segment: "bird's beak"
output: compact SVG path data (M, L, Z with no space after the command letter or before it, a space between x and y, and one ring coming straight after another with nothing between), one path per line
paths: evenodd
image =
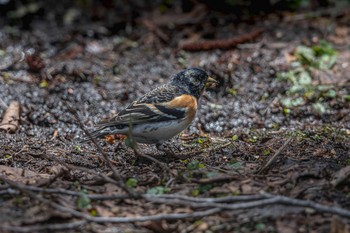
M215 78L209 77L206 82L206 86L207 88L211 88L216 87L216 86L218 83L219 82L214 79Z

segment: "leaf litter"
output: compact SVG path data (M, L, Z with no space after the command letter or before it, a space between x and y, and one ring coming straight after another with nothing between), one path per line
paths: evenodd
M171 37L172 32L164 25L141 23L134 37L102 36L96 39L86 36L82 30L72 35L68 28L60 32L71 40L48 31L45 37L32 36L41 34L39 28L12 36L4 32L1 59L13 62L0 71L0 99L8 105L12 101L19 101L21 108L18 128L15 134L0 133L0 175L5 178L0 183L0 216L4 231L14 231L18 226L29 231L41 226L43 231L57 227L55 231L106 231L116 229L135 232L194 232L199 231L242 232L302 232L314 230L318 232L345 232L349 225L348 219L303 206L275 204L244 209L221 210L207 209L193 201L203 201L199 198L250 197L264 193L311 201L328 206L337 206L349 211L349 202L350 126L348 92L348 50L336 50L338 58L334 61L333 50L320 44L298 46L309 35L322 39L322 29L306 27L315 22L303 22L301 29L296 22L283 23L266 20L264 26L268 28L256 40L228 50L201 51L194 53L176 50L178 36ZM94 123L118 112L126 105L155 86L166 82L172 73L189 66L201 66L220 82L219 86L210 90L203 96L197 117L189 129L171 141L169 147L176 151L201 151L188 158L180 159L164 156L152 146L141 146L142 151L165 163L172 173L167 173L156 163L138 158L126 145L113 143L120 139L98 140L99 144L123 179L128 189L147 195L140 199L128 197L113 179L113 175L94 143L79 144L77 139L84 135L77 121L68 109L68 105L74 107L81 121L87 128L92 129ZM311 64L326 70L302 71L298 85L312 85L318 80L331 79L333 92L316 90L317 96L310 97L307 90L297 97L289 95L291 84L274 78L279 74L293 68L292 62L302 53L302 69ZM167 217L143 222L129 223L98 222L92 217L126 217L159 216ZM285 143L293 132L295 137L271 163L264 173L256 173ZM331 41L346 43L338 38L350 38L348 26L337 27ZM29 48L36 50L23 60L18 60L19 52ZM163 33L173 40L168 47L159 38ZM180 35L187 32L182 21L177 26ZM235 30L249 32L244 23L237 25ZM141 34L148 30L148 42L143 44ZM320 61L314 62L320 52L328 55ZM33 47L25 41L29 37L38 43ZM152 49L147 43L158 43L159 50ZM77 210L86 217L79 217L72 210ZM15 186L6 180L27 186ZM6 110L4 106L0 111L2 117ZM294 49L297 54L287 56ZM198 198L187 202L185 198ZM228 206L239 202L226 202ZM11 51L11 45L19 49ZM263 26L256 22L256 28ZM213 211L202 216L205 211Z

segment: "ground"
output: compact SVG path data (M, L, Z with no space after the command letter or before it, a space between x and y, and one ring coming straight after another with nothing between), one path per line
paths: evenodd
M217 20L214 26L201 18L202 31L185 17L168 25L155 18L139 18L129 31L113 34L105 33L102 25L88 25L77 28L67 26L62 28L39 20L30 31L5 28L0 29L0 93L2 121L11 101L20 102L20 116L18 128L14 133L0 132L0 215L2 232L27 232L46 231L69 232L322 232L346 233L350 231L350 188L349 183L350 167L350 36L349 11L339 11L337 16L320 14L310 18L304 15L267 15L253 20L236 22L224 15L211 13L209 18ZM156 86L167 82L172 75L186 67L201 67L220 83L216 87L210 89L202 96L196 118L189 128L168 143L167 147L177 154L186 155L183 159L165 155L152 145L138 145L138 154L124 144L124 138L117 136L83 144L78 141L84 136L83 127L92 131L95 123L112 116L136 99ZM298 57L298 46L303 45L310 49L326 40L335 52L336 62L325 69L319 69ZM295 68L296 62L300 63L295 74L309 72L313 80L296 92L290 90L296 83L280 76ZM214 49L200 48L192 52L190 41L200 37L215 37ZM132 218L146 216L144 220Z

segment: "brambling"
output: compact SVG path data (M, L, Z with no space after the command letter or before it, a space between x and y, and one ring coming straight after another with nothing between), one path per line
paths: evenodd
M148 144L155 144L159 145L178 134L189 126L195 117L198 105L198 101L206 86L209 86L217 82L204 71L197 68L189 68L178 73L172 77L170 82L156 88L132 103L118 114L107 121L97 125L99 128L92 132L90 137L97 138L114 134L120 134L128 136L137 142ZM87 137L83 142L90 140Z

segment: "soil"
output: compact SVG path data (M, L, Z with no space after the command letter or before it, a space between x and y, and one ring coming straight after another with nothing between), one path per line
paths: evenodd
M225 210L203 217L129 223L102 223L91 221L75 227L67 225L66 229L50 229L47 225L72 223L80 219L70 213L53 207L50 202L74 209L92 216L123 217L177 213L190 213L199 209L181 204L158 203L143 199L132 198L105 200L88 199L81 203L85 194L126 194L118 183L112 183L92 172L101 173L113 178L111 169L96 145L91 142L82 144L78 140L85 136L79 121L89 130L93 130L95 123L113 116L133 101L157 86L167 82L172 75L186 67L201 67L220 83L216 87L208 90L201 98L196 118L190 127L167 143L167 147L177 154L187 153L187 158L180 159L165 154L152 145L139 145L139 151L158 160L157 162L141 158L118 137L98 140L100 146L107 155L127 186L136 192L178 194L194 197L217 197L251 195L266 193L315 202L331 207L340 207L350 212L349 186L350 146L350 103L346 96L350 96L350 14L343 14L338 17L324 16L296 19L287 15L270 14L253 20L231 21L229 16L210 11L209 19L222 19L215 27L202 18L196 25L190 22L170 24L152 23L153 29L144 23L145 18L141 18L130 28L113 33L100 22L93 24L81 23L79 27L54 25L49 21L33 21L31 30L6 27L0 28L0 101L0 114L2 118L12 100L20 102L20 117L17 131L13 134L0 131L0 174L8 179L27 186L75 191L81 193L80 197L63 194L21 190L14 185L0 180L0 218L3 232L33 232L41 230L29 227L43 226L42 231L73 232L337 232L349 232L350 220L337 215L318 211L311 208L281 204L237 210ZM290 68L291 62L289 58L298 45L315 45L321 40L331 41L338 54L337 63L329 70L319 73L317 79L324 79L334 87L338 97L321 99L329 107L325 113L316 111L311 100L287 113L281 102L287 95L291 84L275 77ZM235 38L248 33L256 29L264 30L257 38L230 48L192 52L181 50L181 44L194 37ZM259 173L269 159L291 138L293 137L268 168ZM199 25L205 29L198 30Z

